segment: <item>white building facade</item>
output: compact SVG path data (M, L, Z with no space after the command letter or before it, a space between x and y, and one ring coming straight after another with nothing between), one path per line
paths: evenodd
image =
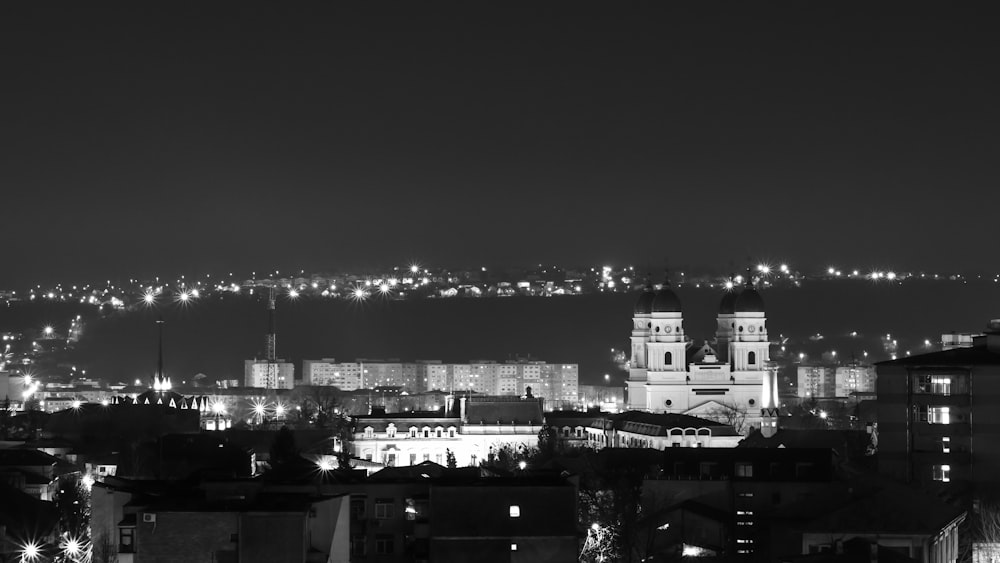
M747 424L759 425L763 397L770 397L776 376L770 365L767 322L762 299L748 276L743 290L728 290L721 302L717 321L716 350L709 346L695 347L685 334L681 302L667 282L657 290L648 285L635 305L631 338L630 376L626 384L628 409L659 413L688 414L710 418L718 409L732 409L746 414Z
M248 387L271 389L292 389L294 385L294 364L279 359L273 363L266 360L245 360L244 385Z
M352 447L353 457L388 466L407 466L429 461L446 465L448 450L454 455L458 467L476 466L493 452L508 446L516 450L538 447L538 433L543 429L542 402L535 399L519 400L500 400L496 397L460 398L456 409L448 406L443 413L399 413L377 414L355 417Z
M320 386L334 386L344 391L351 391L363 388L361 363L353 362L337 363L334 358L324 358L320 360L303 360L303 380L307 385Z

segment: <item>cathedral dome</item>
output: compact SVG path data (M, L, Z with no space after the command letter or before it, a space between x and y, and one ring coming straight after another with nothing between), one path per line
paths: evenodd
M734 289L727 289L725 292L719 306L719 314L733 314L735 311L736 302L739 295Z
M655 294L651 285L647 285L642 292L634 307L634 314L650 314L652 311Z
M734 308L734 312L738 313L745 312L757 312L761 313L765 312L763 299L757 291L752 285L748 285L739 295L735 300Z
M669 287L666 283L661 289L656 292L652 304L652 312L681 312L681 304L679 299L675 293Z

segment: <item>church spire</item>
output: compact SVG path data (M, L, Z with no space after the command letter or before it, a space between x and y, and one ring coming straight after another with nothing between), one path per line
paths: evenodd
M169 379L165 377L164 369L163 350L163 325L166 323L161 315L156 322L158 329L158 353L157 368L153 383L153 390L160 392L169 390L171 386Z

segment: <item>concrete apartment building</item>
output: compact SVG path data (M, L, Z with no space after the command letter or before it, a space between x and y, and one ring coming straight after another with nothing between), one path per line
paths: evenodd
M797 369L797 395L801 398L846 398L855 393L876 393L876 374L874 366L853 362L849 364L836 366L828 365L800 365Z
M305 385L334 386L346 391L384 387L398 387L410 394L430 391L471 392L489 395L524 396L530 386L533 396L545 399L552 408L573 408L579 403L578 364L554 364L533 360L514 360L501 363L488 360L474 360L468 363L446 363L436 360L420 360L413 362L390 360L359 359L355 362L337 362L332 357L318 360L303 360L303 381Z
M996 476L1000 471L1000 411L997 407L1000 396L1000 320L991 320L985 333L974 337L972 347L961 347L876 363L878 394L879 470L892 477L920 485L963 499L996 499L1000 490Z
M273 362L265 360L254 359L245 361L244 374L244 386L249 387L271 389L292 389L294 385L294 364L280 359Z
M337 363L334 358L325 358L318 360L303 360L303 381L306 385L319 386L334 386L344 391L351 391L363 388L361 364L356 362L347 362Z

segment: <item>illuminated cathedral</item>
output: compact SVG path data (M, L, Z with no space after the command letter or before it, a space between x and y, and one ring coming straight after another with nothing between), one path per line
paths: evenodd
M707 341L700 347L687 337L684 327L681 302L668 280L658 287L647 285L634 306L629 378L626 384L628 409L661 413L677 413L712 418L726 412L745 413L747 425L770 427L776 412L776 375L770 365L768 336L764 303L749 271L741 287L735 283L729 283L719 306L714 344Z

